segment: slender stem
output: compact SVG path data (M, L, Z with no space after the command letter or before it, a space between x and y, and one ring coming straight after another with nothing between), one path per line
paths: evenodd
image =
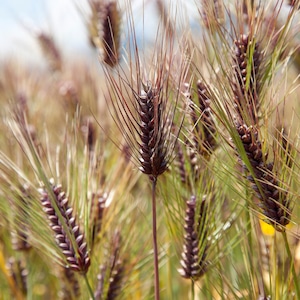
M195 298L195 283L193 279L191 281L191 300L194 300Z
M155 279L154 283L155 295L155 300L159 300L160 299L159 290L159 275L158 256L157 237L157 233L156 214L156 188L157 178L153 178L152 181L152 233L153 241L154 261L154 273Z
M294 261L294 260L291 253L289 245L287 238L286 231L283 231L282 233L284 240L285 245L289 260L290 260L291 264L291 269L293 278L296 291L297 299L300 299L300 292L299 283L297 279L297 275L295 270Z
M87 286L88 291L92 300L95 300L94 294L89 282L87 277L85 273L83 276Z

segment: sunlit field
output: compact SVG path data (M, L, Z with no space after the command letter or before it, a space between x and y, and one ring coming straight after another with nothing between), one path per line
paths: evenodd
M2 60L0 71L0 299L102 299L151 299L224 300L233 299L268 300L300 299L300 165L299 161L300 105L299 98L300 42L300 1L217 0L177 1L150 0L146 1L85 0L85 5L78 1L73 1L86 29L87 42L94 56L69 57L50 32L36 28L25 29L40 48L43 61L32 65L13 58ZM155 8L155 14L148 15L150 5Z

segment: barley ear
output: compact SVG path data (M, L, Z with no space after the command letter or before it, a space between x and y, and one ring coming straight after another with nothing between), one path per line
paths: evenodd
M100 15L100 22L99 35L101 42L102 58L103 62L111 67L113 67L118 63L119 59L120 35L120 26L121 14L116 1L114 0L110 0L108 1L104 1Z
M248 180L252 182L252 187L256 195L260 202L259 206L261 211L266 218L266 221L272 224L277 231L285 231L284 227L290 222L291 215L290 204L288 197L288 193L283 189L279 187L279 183L273 169L273 163L266 163L263 155L261 143L258 136L258 131L255 127L244 124L238 126L237 130L239 134L245 151L250 164L251 170L247 169L252 174L247 177Z
M61 279L62 288L60 293L61 295L61 299L64 300L77 299L79 298L81 293L80 291L80 287L79 282L74 271L71 268L67 267L63 267Z
M184 244L184 249L182 253L182 259L180 263L182 268L178 270L182 277L197 280L205 274L207 265L206 258L207 246L205 246L206 241L206 237L203 218L205 218L205 206L206 206L204 197L202 204L201 202L200 214L198 217L196 214L196 197L192 195L190 199L187 203L185 222L184 229L185 229Z
M112 242L112 249L110 257L108 257L108 262L104 265L100 265L100 272L97 277L98 281L94 294L95 299L108 299L113 300L118 298L122 289L124 279L125 271L124 262L121 258L120 250L121 244L121 238L120 233L117 229L113 235ZM105 280L107 271L108 273L108 286L105 290Z
M262 78L261 73L262 56L259 47L259 43L248 35L243 34L238 40L235 41L236 50L235 48L234 59L235 64L233 68L234 70L234 79L232 83L232 87L234 95L234 104L239 117L248 124L258 124L258 114L260 106L260 89L261 91L260 83Z
M55 42L52 36L46 33L42 32L41 32L37 34L37 39L39 43L41 49L44 55L48 62L49 66L52 71L61 71L62 69L62 64L63 64L61 55L60 51Z
M55 234L55 239L58 246L61 249L62 253L65 257L67 265L72 270L84 274L88 271L90 264L90 259L88 253L87 244L84 235L80 230L75 217L73 214L73 209L69 205L65 192L62 191L62 186L51 184L57 208L55 208L52 202L47 190L43 189L40 190L41 196L41 201L51 227ZM64 224L60 223L62 219Z

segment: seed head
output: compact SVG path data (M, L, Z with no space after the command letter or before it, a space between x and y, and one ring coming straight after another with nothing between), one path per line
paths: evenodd
M199 279L206 271L206 258L208 245L204 245L207 241L204 235L206 235L204 226L203 218L205 218L205 198L203 199L203 203L201 204L200 213L199 217L196 214L196 197L192 196L188 202L187 200L187 205L185 221L184 230L185 228L185 235L184 250L182 253L182 258L181 262L182 269L179 270L180 275L185 278L189 278L195 280ZM200 235L201 239L202 242L200 242Z
M255 127L244 124L236 127L239 134L245 151L250 163L252 170L252 174L247 177L248 180L252 182L252 187L257 197L260 201L260 208L263 214L267 217L266 221L272 224L276 230L280 231L284 230L282 226L286 226L290 221L291 216L290 205L287 192L283 190L279 187L279 183L273 170L273 163L267 163L265 162L261 143L258 137L258 131Z
M67 263L71 270L82 273L86 273L90 265L90 260L86 244L83 232L82 234L73 214L73 208L69 206L68 200L60 185L52 185L52 190L54 195L54 199L58 209L60 216L59 216L57 211L53 205L47 190L43 189L40 191L41 195L41 201L48 218L51 227L55 234L56 242L66 259ZM65 223L62 226L61 220Z

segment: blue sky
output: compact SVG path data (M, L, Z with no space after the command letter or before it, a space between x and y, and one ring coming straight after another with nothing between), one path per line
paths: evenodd
M83 19L78 10L78 6L88 13L87 0L0 0L0 30L1 34L0 53L0 61L9 58L20 58L29 63L38 62L42 57L41 53L33 34L37 30L42 30L53 35L58 46L63 51L63 55L84 55L88 56L93 53L87 41L87 35ZM133 12L136 18L137 34L139 36L143 35L142 20L143 3L145 3L145 31L148 33L144 35L147 39L154 39L156 30L154 25L157 21L155 11L154 1L148 0L130 0L133 4ZM179 2L186 4L194 3L194 0L164 0L169 1L173 4ZM197 13L195 7L187 14ZM125 0L120 0L123 4Z
M1 33L0 54L0 59L2 60L8 57L15 57L24 59L27 61L36 61L41 55L33 33L37 30L43 30L54 35L56 42L65 52L84 53L89 50L86 40L86 34L83 21L75 5L73 0L0 0L0 27ZM84 0L80 2L86 3Z
M43 30L52 34L59 47L63 50L63 54L88 55L93 51L89 47L87 36L83 20L76 6L76 5L88 12L87 5L87 0L0 0L0 30L1 34L0 51L0 61L9 57L15 57L24 59L29 62L37 61L41 56L37 43L32 34L35 30ZM154 1L148 0L127 0L132 2L134 6L133 12L138 20L135 24L140 25L137 29L137 35L141 36L143 32L141 24L143 5L145 2L145 30L147 34L142 35L150 39L155 36L155 12ZM188 7L188 11L177 10L182 18L197 16L198 12L194 5L197 0L164 0L173 4L183 2L184 6ZM126 0L119 0L122 4Z

